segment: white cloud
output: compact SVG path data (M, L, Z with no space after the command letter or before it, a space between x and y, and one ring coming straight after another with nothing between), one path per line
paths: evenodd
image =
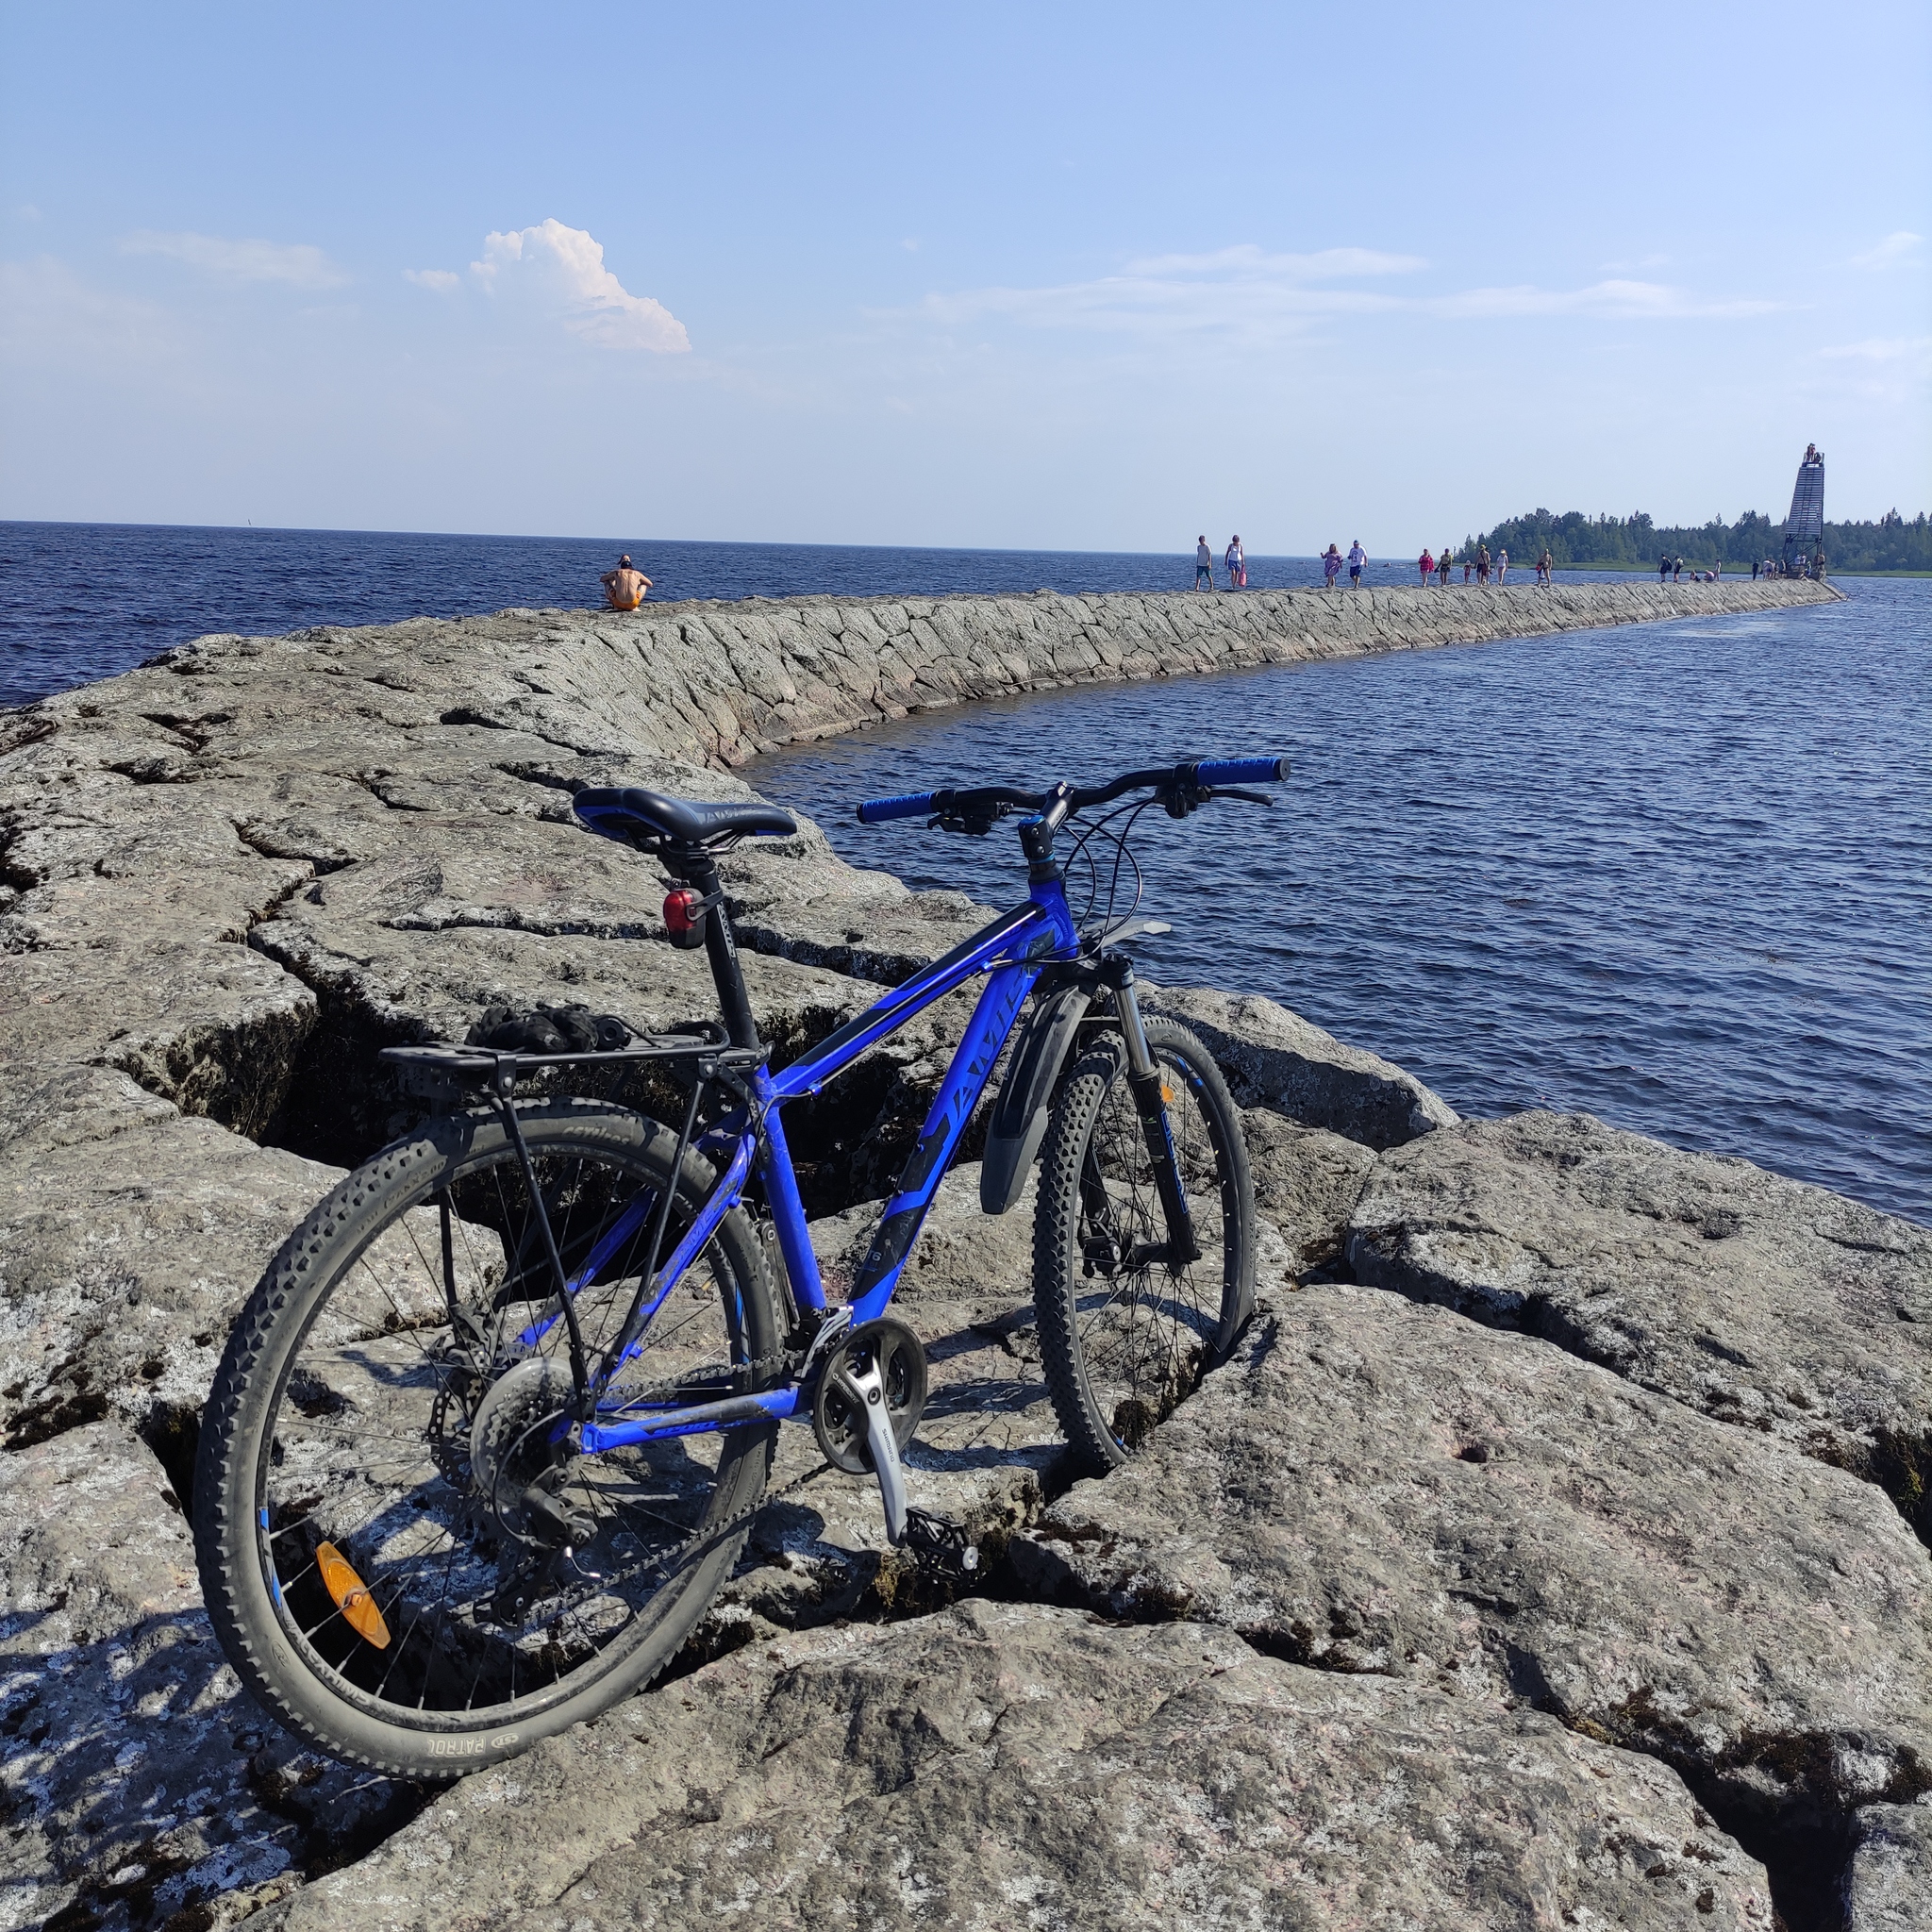
M1411 274L1427 266L1420 258L1350 246L1301 254L1269 254L1248 243L1201 255L1167 255L1130 260L1120 274L1089 281L1032 289L996 287L927 297L918 313L951 329L994 317L1039 328L1080 329L1145 339L1221 336L1256 347L1307 332L1313 318L1404 310L1451 318L1572 316L1626 319L1749 316L1776 307L1761 300L1712 300L1663 283L1610 278L1578 290L1550 290L1528 286L1476 289L1441 296L1414 295L1342 284Z
M1001 317L1034 327L1088 329L1146 339L1218 335L1258 345L1298 332L1314 316L1384 309L1398 306L1397 298L1377 292L1314 286L1321 283L1411 272L1424 265L1419 258L1349 247L1304 255L1271 255L1249 243L1200 255L1168 255L1130 260L1121 274L1083 282L1032 289L996 287L927 297L920 312L951 328L989 317Z
M1146 276L1224 275L1240 278L1303 282L1414 272L1426 265L1420 258L1353 247L1333 248L1307 254L1268 254L1254 244L1241 244L1203 255L1170 255L1141 258L1127 264L1127 275Z
M1850 344L1824 348L1818 352L1822 358L1863 366L1870 376L1890 385L1903 381L1908 388L1932 376L1932 334L1910 337L1876 338Z
M1769 312L1778 305L1759 300L1712 301L1665 284L1611 278L1573 291L1547 290L1528 285L1477 289L1429 300L1422 306L1443 316L1487 318L1576 315L1612 319L1655 319L1742 317Z
M471 264L471 273L491 291L521 285L561 311L563 326L599 347L662 353L687 353L691 346L685 326L655 299L629 294L604 263L604 248L587 231L572 228L552 218L536 226L486 235L483 258Z
M57 258L42 256L29 260L0 262L0 355L21 363L79 367L95 375L169 360L181 354L186 340L176 319L151 302L92 287Z
M435 269L419 270L408 268L402 272L405 280L440 293L447 293L455 291L460 285L460 276L453 271Z
M1851 258L1853 266L1872 270L1884 269L1903 262L1914 256L1922 244L1923 238L1910 231L1896 231L1884 239L1874 249Z
M340 286L350 278L318 248L309 244L278 244L258 239L232 240L186 232L142 231L126 236L120 244L125 254L158 256L175 259L230 281L281 283L299 288L317 289Z

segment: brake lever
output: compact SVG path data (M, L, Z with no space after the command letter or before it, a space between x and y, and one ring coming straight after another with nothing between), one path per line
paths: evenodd
M1183 819L1208 802L1228 799L1272 808L1276 801L1265 794L1234 788L1196 787L1173 791L1162 801L1169 817Z

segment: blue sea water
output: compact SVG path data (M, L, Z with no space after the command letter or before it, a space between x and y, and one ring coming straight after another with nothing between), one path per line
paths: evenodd
M1024 893L1024 869L1009 832L980 840L851 822L856 800L955 783L1096 781L1119 770L1195 756L1286 754L1293 769L1273 812L1222 805L1178 824L1153 810L1135 834L1149 911L1176 921L1176 933L1139 948L1150 978L1263 993L1414 1072L1466 1114L1576 1108L1683 1146L1734 1154L1932 1223L1932 581L1851 579L1845 604L1033 696L903 721L759 760L744 775L818 820L844 858L1002 905Z
M1157 813L1140 822L1148 906L1181 927L1144 954L1149 976L1266 993L1412 1070L1471 1115L1536 1105L1582 1108L1683 1145L1730 1152L1932 1223L1932 581L1843 579L1849 601L1824 608L1650 625L1005 701L899 723L762 761L753 782L816 817L848 858L1001 904L1024 889L1012 845L849 822L857 799L956 781L1082 779L1183 756L1274 750L1291 758L1294 774L1271 815L1225 806L1177 824ZM1188 589L1192 555L1089 555L0 524L0 705L112 675L194 635L594 602L597 577L626 548L658 583L653 597ZM1254 588L1309 583L1313 560L1250 558ZM1414 582L1406 563L1371 566L1373 582Z

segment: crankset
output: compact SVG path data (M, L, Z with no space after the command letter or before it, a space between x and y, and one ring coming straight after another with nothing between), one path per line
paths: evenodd
M903 1324L887 1317L857 1327L826 1357L813 1392L813 1426L821 1450L833 1466L850 1474L874 1474L879 1483L890 1541L896 1547L906 1540L907 1510L901 1453L910 1441L926 1401L928 1383L924 1351L916 1335Z

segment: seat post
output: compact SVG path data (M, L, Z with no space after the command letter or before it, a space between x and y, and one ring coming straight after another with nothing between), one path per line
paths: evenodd
M724 903L722 883L713 857L701 847L684 847L674 854L676 870L706 899L717 898L705 920L705 943L717 991L721 1012L733 1046L755 1048L760 1044Z

